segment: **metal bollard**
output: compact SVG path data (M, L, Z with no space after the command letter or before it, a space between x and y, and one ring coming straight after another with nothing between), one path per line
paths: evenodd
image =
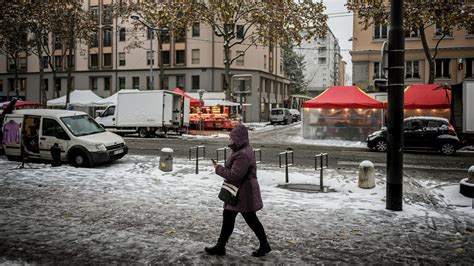
M199 159L205 159L205 146L201 145L203 146L199 146L191 147L189 149L189 160L192 161L196 161L196 169L195 173L198 174L199 172ZM195 159L192 158L192 151L195 150ZM200 157L200 151L202 151L202 157Z
M161 151L159 165L159 169L163 171L164 172L168 172L172 171L173 167L173 149L169 148L162 148Z
M324 192L323 179L323 169L327 169L328 167L328 154L326 153L321 153L316 155L315 156L315 171L320 170L320 188L321 192ZM325 157L326 161L325 159L325 165L323 162ZM319 165L318 162L318 160L319 161ZM318 159L319 157L319 160Z
M230 148L226 147L222 148L218 148L216 151L216 162L217 162L221 161L219 159L219 153L222 152L223 152L224 158L224 163L226 162L227 158L227 150L230 150Z
M261 149L253 149L253 150L255 157L257 158L256 154L258 153L259 154L259 158L258 160L256 159L256 164L262 163L260 162L262 161L261 157L262 159L261 154Z
M279 155L279 167L282 168L283 168L282 161L282 155L286 156L285 157L285 166L284 164L285 170L285 182L288 183L289 183L289 175L288 168L289 166L293 166L294 162L294 156L293 151L286 151L284 152L280 152ZM291 154L291 163L288 162L288 154Z

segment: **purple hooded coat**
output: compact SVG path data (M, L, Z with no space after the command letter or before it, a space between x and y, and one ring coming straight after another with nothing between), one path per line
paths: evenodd
M216 174L224 178L227 182L239 187L238 196L238 204L234 206L224 203L224 208L230 210L243 213L250 212L255 212L263 208L263 204L261 196L260 189L257 179L256 170L256 160L251 146L249 145L248 132L245 126L239 125L230 132L230 137L236 145L237 147L232 154L227 160L224 167L219 164L216 168Z

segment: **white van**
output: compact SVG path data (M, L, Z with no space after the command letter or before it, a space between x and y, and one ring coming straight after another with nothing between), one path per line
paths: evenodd
M287 124L292 123L293 119L293 117L289 110L286 108L273 108L275 109L271 109L270 118L270 120L271 124L280 123Z
M13 110L13 114L6 114L2 125L3 133L2 143L5 154L9 160L21 160L23 148L23 155L30 159L52 160L51 151L52 146L57 143L61 149L61 161L67 161L74 166L83 167L87 167L103 163L122 158L128 152L128 148L121 137L113 133L106 131L87 114L83 112L62 110L36 109Z

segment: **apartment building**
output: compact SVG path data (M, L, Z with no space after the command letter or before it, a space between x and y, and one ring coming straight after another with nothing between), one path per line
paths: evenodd
M338 41L330 29L329 29L325 38L318 38L301 43L296 49L297 53L304 55L304 59L306 63L306 68L304 72L305 79L308 83L308 95L312 97L316 96L329 87L335 85L340 85L340 82L344 82L344 80L340 80L340 70L342 58Z
M195 23L187 29L162 34L162 51L160 55L156 54L158 43L157 38L153 38L152 44L154 53L150 53L150 38L153 34L144 27L141 31L132 31L133 26L111 16L111 8L112 0L90 0L85 7L93 14L99 24L94 41L90 46L79 45L73 55L64 59L73 61L73 79L74 89L90 89L102 97L106 97L121 89L160 89L158 59L162 59L164 72L164 89L180 88L187 92L195 92L201 88L209 92L222 92L224 83L223 40L215 36L209 25ZM257 45L249 48L244 55L237 59L231 67L231 75L248 74L252 75L250 93L244 100L246 104L246 121L264 121L268 119L270 108L283 106L289 97L288 88L289 82L283 71L282 52L281 47ZM22 57L19 64L20 76L19 96L31 101L40 101L39 78L39 61L36 55ZM58 70L55 81L51 70L46 64L44 77L47 99L54 99L54 87L58 88L62 96L66 93L66 62L62 62L60 56L54 56L53 60ZM8 64L8 60L4 55L0 55L0 101L5 101L16 95L16 89L14 83L14 65ZM142 48L126 49L132 37L137 37L143 41ZM58 55L64 46L53 36L49 36L50 45L56 49ZM248 47L244 44L233 48L230 55L235 56ZM153 84L150 88L150 64L153 65ZM236 24L238 39L241 28Z
M374 90L373 85L373 80L381 77L382 72L381 59L381 49L383 42L387 40L389 30L388 26L379 24L373 25L367 30L363 30L358 18L357 14L354 14L353 31L353 44L351 53L352 57L353 71L353 82L362 89L370 91ZM460 30L452 29L450 35L446 37L439 43L438 54L435 61L435 82L452 84L459 83L467 79L473 79L474 49L474 24L469 30L464 29ZM413 29L408 29L405 34L405 84L419 84L428 83L429 73L429 64L425 57L419 32ZM428 44L433 54L437 42L441 36L440 30L437 25L432 25L425 30Z

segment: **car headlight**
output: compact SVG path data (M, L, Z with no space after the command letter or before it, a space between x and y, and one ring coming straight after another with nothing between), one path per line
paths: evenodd
M101 151L105 151L107 150L105 144L101 143L102 144L97 144L95 145L97 149L97 150Z

